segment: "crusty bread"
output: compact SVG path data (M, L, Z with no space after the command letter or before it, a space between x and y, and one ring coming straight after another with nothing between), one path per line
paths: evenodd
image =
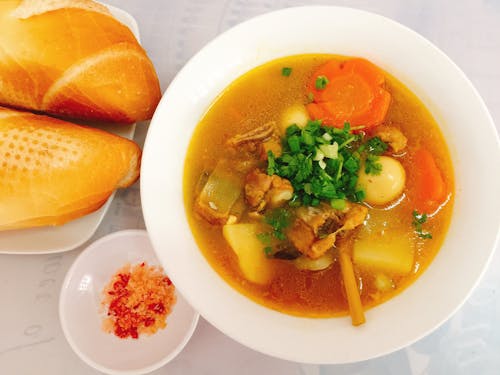
M98 209L109 197L115 189L131 185L139 176L141 150L134 142L97 129L80 126L48 117L7 109L0 107L0 230L15 229L37 226L58 225Z
M29 109L67 117L91 120L130 123L151 118L161 96L158 79L154 67L130 30L111 15L106 7L91 0L1 0L0 5L0 105Z

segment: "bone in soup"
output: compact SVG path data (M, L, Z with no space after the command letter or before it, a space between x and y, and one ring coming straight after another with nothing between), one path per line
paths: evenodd
M269 62L246 73L226 88L210 107L196 128L186 156L184 174L184 193L187 216L197 244L212 267L233 287L258 303L284 313L310 317L328 317L350 314L354 325L364 323L364 310L388 300L412 283L428 266L443 242L452 212L454 189L453 170L445 140L433 118L418 98L396 79L365 59L312 54L287 57Z

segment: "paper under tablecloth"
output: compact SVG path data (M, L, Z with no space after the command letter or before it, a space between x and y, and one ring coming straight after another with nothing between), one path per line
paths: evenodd
M284 374L311 375L464 374L487 375L500 374L500 252L497 251L484 278L469 300L450 320L430 335L407 348L378 359L349 365L331 366L302 365L272 358L243 347L218 331L202 319L192 339L181 354L173 361L152 374L186 375L197 374ZM67 270L81 249L61 254L40 256L0 256L0 375L37 375L41 374L62 375L91 375L99 373L79 360L64 340L58 319L57 305L60 286ZM437 0L415 1L372 1L368 0L340 1L316 1L315 4L343 5L369 10L392 18L412 28L432 41L453 59L465 72L477 87L489 107L494 119L500 121L500 0L471 1ZM289 6L311 4L311 2L288 0L269 1L261 0L246 1L240 0L109 0L108 2L131 13L138 21L144 46L153 60L159 74L163 91L186 61L208 41L224 30L255 15ZM132 228L144 228L140 204L139 185L125 191L119 192L93 240L118 230ZM143 145L148 123L137 126L136 141ZM499 164L492 166L492 173L500 173Z

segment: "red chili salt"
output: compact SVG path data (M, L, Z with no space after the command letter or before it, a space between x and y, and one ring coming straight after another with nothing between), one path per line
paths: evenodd
M121 338L131 337L137 339L140 334L153 334L159 329L166 327L166 318L176 301L175 288L170 279L165 276L161 268L154 266L148 266L144 263L133 266L128 264L117 272L103 291L103 305L107 310L107 315L103 323L103 329L108 332L113 332L117 336Z

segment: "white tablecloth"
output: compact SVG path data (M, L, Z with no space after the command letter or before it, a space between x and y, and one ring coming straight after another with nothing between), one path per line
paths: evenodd
M381 358L351 365L325 366L304 365L275 359L250 350L233 341L201 319L193 337L183 352L173 361L152 374L214 374L265 374L338 375L461 374L500 375L500 254L498 250L482 281L466 304L446 323L433 333L407 348ZM57 305L60 286L67 270L82 248L64 254L45 256L0 256L0 375L27 375L52 374L90 375L98 373L86 365L73 353L63 337L58 318ZM397 0L380 1L360 0L346 1L325 0L314 2L318 4L342 5L369 10L392 18L424 35L451 57L466 73L480 92L498 125L500 113L500 0L446 0L405 1ZM207 42L224 30L250 17L280 8L311 3L298 0L188 0L184 1L164 0L107 0L111 4L130 12L138 21L144 46L156 66L163 90L186 61ZM102 224L95 235L94 240L108 233L127 228L144 228L140 205L139 186L118 193ZM137 127L136 139L142 146L147 129L147 123ZM494 161L492 173L500 173L498 161Z

